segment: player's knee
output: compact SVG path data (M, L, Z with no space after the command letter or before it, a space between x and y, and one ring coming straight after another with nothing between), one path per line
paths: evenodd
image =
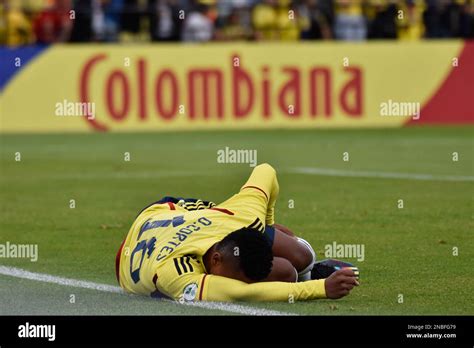
M298 278L298 274L296 270L292 264L288 261L285 268L280 277L281 281L288 282L296 282Z
M297 272L295 268L291 262L283 258L274 258L272 271L273 275L273 281L292 282L296 282L298 277Z
M309 248L305 245L301 243L299 243L300 245L294 254L293 262L293 266L295 267L298 272L300 272L304 270L315 261L314 258L313 254Z

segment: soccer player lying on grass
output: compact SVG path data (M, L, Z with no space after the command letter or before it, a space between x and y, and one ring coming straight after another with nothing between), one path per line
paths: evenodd
M120 286L128 292L184 301L206 300L211 301L269 301L308 300L320 298L336 299L347 295L358 283L358 270L350 264L335 260L326 260L315 264L315 254L308 242L296 237L286 227L274 223L274 208L279 189L275 170L267 163L256 167L240 192L221 204L192 199L185 200L167 197L147 207L138 215L118 252L116 260L116 273Z

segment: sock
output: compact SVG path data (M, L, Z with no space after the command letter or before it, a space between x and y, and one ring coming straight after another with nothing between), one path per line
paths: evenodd
M298 241L299 242L307 248L308 248L312 255L312 260L308 266L304 269L298 273L298 282L302 282L304 281L311 280L311 271L316 260L316 255L313 249L309 243L305 240L301 238L297 237Z

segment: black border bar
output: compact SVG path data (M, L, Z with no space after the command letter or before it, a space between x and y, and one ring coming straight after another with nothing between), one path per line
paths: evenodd
M292 346L299 343L355 345L353 344L377 344L429 346L441 345L474 347L474 316L291 316L261 317L239 316L0 316L0 347L5 348L18 345L31 345L38 346L64 344L91 344L110 345L125 344L133 346L148 344L187 345L192 347L198 343L209 345L226 343L243 344L284 344ZM19 325L27 323L37 325L55 325L55 340L51 342L44 338L19 338ZM420 334L426 337L408 338L406 334ZM435 338L434 334L447 334L452 337Z

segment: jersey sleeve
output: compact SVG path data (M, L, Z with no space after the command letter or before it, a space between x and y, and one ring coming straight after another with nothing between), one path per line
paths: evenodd
M198 299L200 294L200 285L205 274L200 266L193 259L188 256L184 256L182 257L177 257L167 261L162 265L159 266L156 272L157 278L155 282L155 286L159 293L163 294L167 297L176 300L193 301Z
M247 181L242 187L239 193L219 205L219 207L223 207L231 210L233 209L246 212L250 214L258 217L268 225L274 224L274 209L279 190L279 186L275 169L268 164L262 164L255 167L255 168Z
M274 282L262 282L249 284L233 279L212 275L206 274L200 271L192 271L184 272L179 258L167 261L157 272L157 280L155 284L159 292L170 298L180 301L221 301L225 302L236 301L276 301L287 302L290 300L309 300L321 298L326 298L324 279L307 281L298 283Z
M303 300L309 300L321 298L326 298L324 279L297 283L277 282L262 282L249 284L236 280L213 275L205 275L201 279L199 300L208 301L276 301L283 302Z

